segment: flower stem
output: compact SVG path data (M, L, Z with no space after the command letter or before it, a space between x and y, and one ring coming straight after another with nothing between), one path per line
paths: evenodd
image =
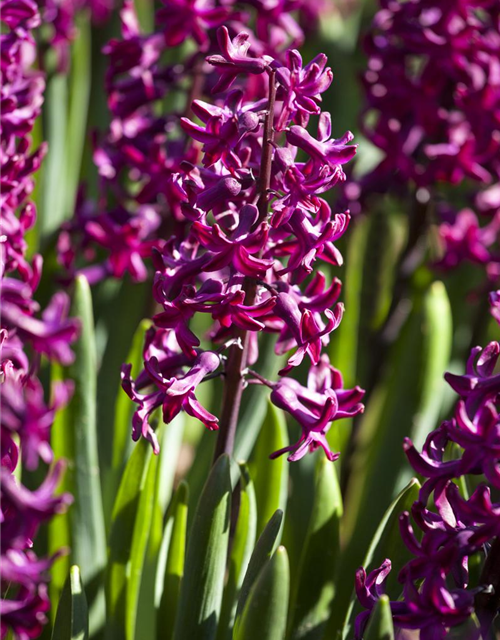
M242 398L244 379L244 371L247 365L249 338L248 332L244 330L237 330L235 336L241 340L241 346L237 344L230 347L225 371L222 405L218 435L214 453L214 462L224 453L231 455L233 451L235 436ZM259 222L265 219L267 215L272 163L273 141L274 131L273 124L276 93L275 70L269 70L269 101L264 123L263 143L259 181L259 196L257 204L259 211ZM250 278L245 278L245 305L250 306L254 304L257 288L257 282Z

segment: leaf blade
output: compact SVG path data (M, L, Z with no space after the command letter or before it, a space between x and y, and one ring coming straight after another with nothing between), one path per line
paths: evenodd
M241 621L235 629L234 640L253 640L257 638L261 640L281 640L285 637L290 586L290 573L287 553L284 547L279 547L270 560L266 562L252 588L242 614Z
M71 569L60 598L52 634L52 640L88 640L89 636L89 624L87 603L81 579L80 571L78 565L73 565Z
M211 640L215 638L220 611L229 537L229 527L231 496L230 463L228 456L222 455L216 462L211 471L201 495L194 518L188 542L184 576L182 581L179 605L174 634L175 640Z

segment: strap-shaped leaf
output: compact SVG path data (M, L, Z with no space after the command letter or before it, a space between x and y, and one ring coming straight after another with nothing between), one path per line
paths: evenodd
M227 581L224 592L220 623L217 636L218 640L229 639L236 614L237 596L242 584L255 543L257 522L257 509L254 488L247 466L240 463L239 505L238 518L234 535L229 562L229 569Z
M231 494L230 463L228 455L222 455L216 462L211 471L201 495L194 517L188 541L184 575L181 586L180 601L176 620L174 636L175 640L213 640L216 635L221 605L229 538Z
M96 422L96 379L97 365L91 290L85 277L79 275L76 279L71 315L81 320L81 334L74 346L75 360L69 369L69 376L75 383L73 398L65 410L67 414L65 424L70 426L73 436L73 452L72 459L74 464L71 490L76 498L70 512L72 524L71 535L72 558L81 569L83 579L87 584L102 571L106 563L106 540L99 470Z
M242 614L241 620L235 629L233 636L234 640L283 640L286 631L290 584L290 575L288 558L285 548L280 546L271 559L266 562L252 588Z
M249 465L250 473L254 482L257 505L257 534L260 535L274 512L279 508L285 513L288 491L288 463L285 455L273 460L268 459L271 453L288 445L288 436L285 418L283 412L268 401L268 410L262 426L255 450Z
M125 463L132 449L132 444L130 436L131 425L129 420L117 422L120 418L115 413L117 399L124 396L128 403L129 413L133 404L121 387L120 370L122 364L127 362L133 340L142 319L142 312L149 292L147 283L132 283L128 278L121 281L108 280L93 291L95 312L99 328L99 356L100 366L98 375L97 400L99 435L99 460L104 473L105 487L105 502L107 533L109 534L109 515L111 514L119 482L123 471L123 465L118 473L116 465ZM110 486L109 479L112 474L116 480ZM139 359L139 371L135 370L136 375L143 367ZM114 431L114 425L118 425L118 432ZM135 304L129 304L132 298ZM142 344L137 351L142 351Z
M68 461L68 465L59 485L58 492L65 492L74 493L73 480L74 467L73 462L74 448L72 428L69 417L69 412L66 407L57 412L51 431L51 445L55 459L63 459ZM48 552L52 555L62 548L71 548L72 542L71 534L72 528L70 509L63 513L55 515L48 524ZM49 585L49 593L51 602L58 602L71 568L71 562L70 553L59 557L53 564L50 570L51 579ZM51 363L51 386L59 383L65 379L65 372L63 367L57 363ZM56 608L51 607L51 619L55 620Z
M127 593L128 569L133 542L135 525L141 495L145 482L152 453L151 446L142 438L136 445L125 469L113 510L109 548L109 558L106 574L106 608L107 612L106 627L106 640L124 640L126 636L126 597Z
M82 585L79 567L75 564L71 569L60 598L52 634L52 640L88 640L89 636L89 625L87 603L84 590Z
M112 447L111 464L109 468L105 470L104 491L105 505L110 507L107 522L109 523L114 502L123 471L133 446L133 442L130 436L132 415L137 407L120 387L116 397L114 413L114 423L112 437ZM141 370L143 362L142 356L145 333L151 325L151 321L143 319L135 332L126 362L132 365L131 375L135 378ZM116 384L120 384L118 378Z
M292 608L293 615L290 630L290 637L295 640L302 639L312 640L322 638L325 625L330 616L334 594L335 580L340 554L340 519L343 511L341 494L334 465L323 456L318 460L314 501L306 539L301 558Z
M183 416L181 415L167 425L163 424L157 429L160 446L160 452L156 466L156 477L154 489L153 511L150 523L147 544L147 548L143 563L140 569L140 584L139 599L136 606L137 613L135 626L137 637L143 637L154 638L157 632L157 611L160 605L161 591L159 582L163 583L165 564L172 526L171 518L167 517L167 525L164 529L163 523L168 500L170 499L179 449L182 441L183 425ZM173 624L169 630L173 634Z
M91 21L88 12L83 12L76 15L76 27L78 31L78 37L74 39L71 49L71 64L69 82L68 134L65 141L65 164L66 176L62 185L59 181L59 188L64 187L65 198L64 203L65 209L64 213L69 216L73 214L77 190L80 179L83 152L85 141L88 110L91 86L92 65L91 52Z
M385 558L390 558L392 563L392 570L387 579L387 592L395 599L399 596L400 588L397 578L399 571L411 556L400 535L399 522L399 517L401 513L410 509L412 504L417 500L420 487L418 480L414 478L400 493L391 504L385 513L372 539L367 551L361 561L357 561L349 555L350 546L349 544L342 557L337 586L337 593L334 604L332 617L328 625L329 632L333 634L340 631L343 638L349 637L350 625L356 612L361 610L354 591L353 578L346 580L344 576L353 576L359 564L369 571L381 565Z
M349 540L349 558L352 562L351 572L360 564L366 549L386 506L411 477L411 469L404 454L402 444L405 436L409 436L420 444L427 433L434 429L438 420L442 395L440 391L445 385L443 374L447 367L450 351L452 325L447 295L442 283L434 282L425 292L415 297L412 310L391 354L388 369L385 376L371 397L367 410L362 420L358 443L358 454L354 463L346 498L345 534Z
M243 395L241 411L235 438L234 459L245 461L249 460L261 430L268 408L267 397L257 385L250 385ZM274 339L272 335L266 334L262 336L262 342L259 346L259 373L267 379L276 379L278 371L284 366L285 357L277 357L273 349Z
M157 614L157 640L172 640L179 599L181 581L184 573L189 492L187 483L181 482L175 494L167 513L166 523L164 531L164 539L168 544L167 554L162 583L163 585L160 604Z
M65 218L65 204L65 180L60 179L66 175L66 143L68 132L67 114L68 96L68 81L65 73L53 73L48 81L45 96L44 111L47 115L46 139L50 148L50 152L45 159L43 166L41 197L41 205L39 227L42 244L46 244L48 239L61 225Z
M140 591L145 567L146 553L151 536L156 537L153 520L156 503L156 485L158 461L158 456L150 456L140 489L140 496L134 526L128 571L128 577L126 587L126 640L140 640L145 628L136 629ZM154 587L149 602L149 611L140 611L144 617L154 619L155 610L154 605Z
M272 516L258 540L249 562L240 591L237 608L235 628L241 615L253 584L262 569L274 552L280 542L282 531L282 526L284 515L282 510L278 509Z
M383 595L376 604L370 616L366 630L364 634L364 640L394 640L394 631L392 615L389 599L387 595Z

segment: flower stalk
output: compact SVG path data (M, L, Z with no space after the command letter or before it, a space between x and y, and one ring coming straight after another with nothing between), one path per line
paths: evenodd
M224 387L221 414L218 435L214 452L214 464L220 455L225 454L231 455L234 448L235 435L239 416L244 385L244 372L248 359L249 336L248 331L239 329L237 335L241 342L230 347L224 378ZM264 121L262 159L260 170L260 193L257 205L259 212L258 222L264 221L268 214L268 197L271 181L272 155L273 149L274 129L273 124L275 107L276 91L275 70L269 70L269 92L268 107ZM252 306L255 301L257 282L246 276L244 285L245 293L245 306Z

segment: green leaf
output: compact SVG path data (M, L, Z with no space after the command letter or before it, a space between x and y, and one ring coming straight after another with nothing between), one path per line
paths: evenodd
M243 395L241 411L235 438L234 459L245 461L249 459L263 425L268 408L268 401L266 392L257 385L250 385ZM274 337L269 334L262 336L262 341L259 345L259 373L267 379L276 379L279 369L283 367L284 358L276 356L274 352Z
M132 454L126 466L113 510L109 549L109 559L106 574L106 608L107 612L106 627L106 640L124 640L126 636L126 603L129 562L134 541L135 526L141 495L148 473L148 468L152 453L151 447L145 439L141 439L136 445Z
M399 590L400 586L397 580L397 576L401 568L412 556L401 538L399 524L399 517L405 511L410 511L413 504L417 500L421 486L417 478L412 478L408 484L395 499L385 513L372 539L361 566L374 568L379 566L386 558L390 558L392 563L392 570L386 582L386 589L390 595L394 588ZM394 593L394 600L398 594Z
M130 430L128 437L124 430L132 428L130 422L120 424L117 443L120 449L115 450L115 434L111 427L119 419L115 414L116 402L120 396L127 396L121 388L120 377L120 367L126 362L135 335L142 318L144 308L151 293L151 289L148 283L132 283L128 277L120 281L108 280L93 289L96 313L96 331L100 337L100 362L97 393L98 409L98 422L100 433L99 459L103 471L113 467L113 457L116 462L123 453L127 459L129 452L126 440L130 438ZM108 516L112 509L114 497L111 493L113 487L106 487L105 498L105 506ZM107 484L109 471L105 477ZM132 403L127 397L130 407ZM129 304L132 299L134 304ZM122 464L126 461L122 459ZM116 483L114 489L116 493Z
M120 388L116 397L115 407L111 466L106 470L104 483L106 512L110 514L107 519L110 520L112 506L116 498L116 494L123 471L133 446L131 435L131 422L136 406L123 390ZM132 365L131 376L136 377L142 368L143 360L142 356L145 334L151 325L151 320L143 320L135 332L126 362Z
M137 16L142 33L151 33L154 29L154 4L153 0L134 0L134 6Z
M288 463L285 455L273 460L268 457L271 453L288 445L288 437L286 423L283 412L268 401L268 408L252 458L249 464L250 474L254 481L257 504L257 534L260 534L275 511L280 508L285 513L288 492Z
M136 634L139 638L144 637L153 638L157 635L157 611L160 606L161 592L159 583L163 584L166 558L172 527L171 518L167 517L167 526L164 533L163 519L171 496L178 455L182 440L184 416L179 414L169 425L162 424L157 430L160 447L160 452L157 465L153 510L145 559L141 571L141 577L139 599L137 606L136 626ZM169 628L172 634L173 624Z
M58 604L56 616L52 634L52 640L88 640L89 636L89 625L87 603L81 580L80 571L78 566L74 565L71 569Z
M280 542L284 515L282 511L278 509L272 516L264 530L260 536L250 559L240 591L238 601L236 616L236 626L243 611L251 589L257 577L262 569L274 552Z
M290 629L290 637L296 640L301 639L313 640L322 638L325 626L330 616L335 587L335 581L340 555L340 521L343 511L341 494L334 465L323 455L318 461L314 504L296 583L297 585L292 608L293 616Z
M288 557L284 547L279 547L271 559L266 562L251 590L240 620L237 624L233 636L235 640L282 640L285 636L290 585L290 577Z
M81 334L74 346L75 360L69 369L69 377L74 380L75 386L73 397L66 410L68 423L74 431L74 488L75 502L71 508L72 526L72 549L74 562L80 566L83 580L87 584L102 571L106 563L106 541L99 471L96 425L96 361L92 298L88 281L82 276L78 276L76 280L71 315L81 320Z
M394 629L389 597L386 595L382 595L376 604L371 614L364 636L364 640L394 640Z
M451 315L446 292L442 283L434 282L425 293L416 299L413 308L390 357L387 373L372 396L361 423L357 456L353 463L353 469L346 499L349 507L346 511L345 534L357 541L359 550L365 548L388 503L412 476L402 446L404 436L410 436L419 447L428 433L434 429L438 420L442 398L441 390L446 386L443 376L449 360L452 328Z
M400 586L397 580L399 572L406 562L411 558L411 554L401 538L399 526L399 516L405 511L409 511L414 502L418 499L420 484L417 479L413 478L394 500L386 511L378 526L367 551L361 561L356 560L359 548L353 538L343 554L339 574L338 588L339 592L334 603L333 615L327 629L333 634L340 630L343 634L343 638L348 638L349 624L355 613L355 606L359 606L351 581L341 580L345 576L350 575L354 576L356 569L361 565L369 572L374 568L379 567L386 558L391 558L392 569L387 579L386 588L388 594L393 596L394 601L399 596Z
M224 591L220 622L217 636L218 640L229 639L236 614L237 596L242 584L255 543L257 522L257 508L254 488L246 465L240 463L241 477L239 488L239 509L229 562L229 569L227 583Z
M71 46L71 66L69 82L68 134L65 141L65 159L66 179L64 184L65 194L65 208L64 213L69 217L73 215L77 190L79 183L86 132L92 72L91 67L91 22L89 13L85 11L77 14L75 24L78 34ZM63 185L59 184L60 190Z
M63 459L67 461L67 468L57 489L57 493L74 492L73 482L74 466L73 460L74 448L72 426L69 419L69 413L66 408L58 411L51 429L51 446L55 459ZM64 513L56 514L50 521L48 525L48 554L52 555L62 548L71 548L72 543L71 532L71 509ZM51 579L49 585L49 593L51 602L58 602L71 567L70 554L59 556L50 569ZM51 363L51 385L53 390L54 385L64 380L65 374L62 366L56 363ZM51 619L55 620L56 608L51 607Z
M188 542L184 575L181 586L180 599L174 634L175 640L212 640L216 634L221 605L229 538L231 494L230 465L229 456L223 455L216 462L211 471L201 495L194 518Z
M66 165L65 150L67 135L67 107L68 99L67 76L62 73L54 73L47 83L43 111L49 152L44 161L42 200L42 205L40 213L40 234L42 243L46 243L48 237L58 229L65 218L65 186L62 178L66 176Z
M185 414L182 412L168 424L162 426L159 436L160 448L160 456L158 470L158 481L157 498L163 517L171 500L176 470L183 439L185 419Z
M345 272L343 280L343 296L346 308L346 312L338 329L333 333L329 349L330 359L342 373L346 389L356 384L358 340L361 306L360 300L362 287L363 264L370 225L369 217L364 217L356 220L349 236Z
M157 640L172 640L178 606L181 582L184 572L188 507L188 484L182 481L177 490L167 513L164 538L168 543L168 551L164 573L161 600L157 615Z
M142 627L136 637L136 625L138 614L139 595L145 567L146 552L150 538L150 533L154 534L153 523L154 510L156 503L156 487L158 460L158 456L150 455L146 473L144 474L140 489L140 496L135 520L131 547L126 590L126 640L133 640L137 637L141 638ZM142 615L154 619L154 581L150 602L150 612L142 610Z

